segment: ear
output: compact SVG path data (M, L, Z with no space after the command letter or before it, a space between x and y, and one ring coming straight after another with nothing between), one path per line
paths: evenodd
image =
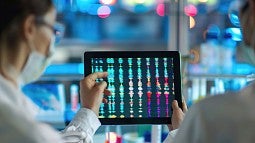
M36 30L35 20L35 16L31 15L29 15L28 17L27 15L27 19L26 17L23 23L23 28L24 38L27 40L29 40L33 38L35 34Z

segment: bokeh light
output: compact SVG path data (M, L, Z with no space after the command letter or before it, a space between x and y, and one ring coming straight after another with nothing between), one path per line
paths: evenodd
M124 9L125 9L132 12L139 13L144 13L150 11L154 9L156 9L157 3L155 0L124 0L120 1L120 3L123 8Z
M199 2L204 3L208 2L208 0L199 0Z
M201 3L205 3L210 6L217 4L218 0L188 0L188 3L197 4Z
M219 26L215 24L210 24L212 25L209 25L207 29L204 31L203 36L204 40L205 38L206 40L208 35L216 37L219 37L221 33Z
M99 7L103 6L100 4L92 4L88 7L87 12L88 14L93 15L98 15L98 11Z
M184 11L187 16L192 16L193 17L197 15L197 8L192 4L190 4L184 7Z
M225 33L227 33L231 34L232 38L232 40L237 41L242 41L243 37L242 38L242 33L240 29L241 28L227 28Z
M86 13L91 4L95 4L96 2L96 0L77 0L76 3L77 1L77 6L80 12L85 13Z
M100 6L97 11L99 17L102 18L106 18L110 16L111 12L111 10L109 6L103 5L105 6Z
M239 18L237 14L232 13L228 15L231 22L234 26L240 27L240 22Z
M239 16L239 12L240 6L243 4L239 1L235 0L236 1L231 2L228 10L228 16L230 20L231 23L235 26L240 27L240 22L239 18L238 14Z
M189 22L190 22L189 24L190 26L189 25L190 29L191 29L195 27L196 23L195 19L194 18L190 16L189 18Z
M146 0L135 0L135 3L140 4L144 4Z
M163 17L164 15L165 17L165 6L162 2L161 4L158 4L156 10L156 11L158 15Z
M136 2L135 3L139 4L143 4L147 6L150 6L154 4L154 0L132 0Z
M134 6L138 4L142 4L146 6L150 6L155 4L155 0L122 0L122 4L123 3L129 6Z
M218 0L208 0L206 3L209 5L213 5L217 4Z
M100 3L106 5L112 5L116 4L116 0L100 0Z

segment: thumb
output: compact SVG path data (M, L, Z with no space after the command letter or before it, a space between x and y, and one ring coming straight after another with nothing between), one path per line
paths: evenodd
M175 100L173 100L172 105L173 110L179 110L178 102Z

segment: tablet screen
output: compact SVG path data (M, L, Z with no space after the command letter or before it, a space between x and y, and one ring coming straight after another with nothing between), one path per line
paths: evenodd
M170 122L172 113L171 104L174 99L179 99L180 93L179 89L180 87L179 71L178 56L163 55L156 51L154 56L149 55L145 56L140 52L125 52L126 54L119 52L115 53L107 52L100 53L96 52L92 52L89 54L95 55L87 59L85 54L85 58L87 65L85 64L86 73L90 73L108 71L108 76L106 79L97 79L97 82L104 80L108 83L108 89L112 92L111 96L107 97L108 103L102 103L99 110L99 117L103 123L101 124L106 124L111 123L118 124L160 123ZM146 55L146 51L142 53ZM161 55L156 56L157 53ZM126 121L123 119L130 119Z

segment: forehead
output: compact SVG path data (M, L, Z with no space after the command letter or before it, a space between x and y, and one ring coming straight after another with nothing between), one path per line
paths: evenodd
M54 23L56 18L57 13L55 8L53 7L51 7L48 12L44 15L44 19L49 22L52 23Z

